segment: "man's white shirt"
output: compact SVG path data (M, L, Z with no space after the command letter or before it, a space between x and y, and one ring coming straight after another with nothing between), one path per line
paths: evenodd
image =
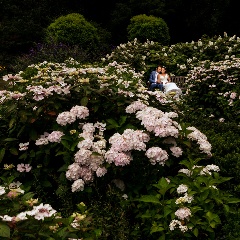
M156 71L155 76L155 84L157 81L158 71L157 73Z

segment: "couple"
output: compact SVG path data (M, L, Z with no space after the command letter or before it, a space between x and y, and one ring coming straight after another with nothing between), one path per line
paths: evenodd
M160 66L157 66L156 70L151 73L149 81L150 83L149 91L153 91L154 88L158 88L160 91L164 91L166 94L171 92L175 92L179 94L183 93L181 91L181 90L175 83L171 82L171 78L170 77L167 73L166 68L159 65Z

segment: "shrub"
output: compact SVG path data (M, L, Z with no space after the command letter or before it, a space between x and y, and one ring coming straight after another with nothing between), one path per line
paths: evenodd
M19 181L13 182L14 177L5 177L3 173L1 177L0 194L1 203L0 212L0 235L1 239L31 239L35 238L42 239L56 239L54 240L67 239L81 237L89 237L89 239L95 239L98 234L99 230L95 229L93 231L92 222L92 218L90 214L87 210L85 204L81 202L77 206L78 211L75 212L67 218L63 218L51 205L40 203L40 199L34 197L34 193L29 192L29 188L25 188Z
M156 17L152 16L148 16L144 14L140 15L138 15L133 17L130 19L130 23L127 28L128 34L128 39L131 41L136 38L140 41L144 42L148 40L152 41L156 41L164 45L168 44L170 39L169 30L167 25L165 21L161 18Z
M82 48L94 51L99 45L99 38L97 29L80 14L74 13L63 16L58 18L46 28L46 41L50 43L52 42L56 43L60 43L74 45L78 45Z
M119 63L123 63L128 64L140 72L145 71L146 72L145 77L148 79L150 72L155 69L158 64L164 65L172 75L179 75L186 76L190 70L199 65L199 62L207 60L209 61L216 62L229 59L240 56L240 38L235 36L230 37L225 34L222 36L216 36L211 38L205 35L197 41L189 43L179 43L169 46L165 46L155 41L147 41L143 43L136 40L127 43L121 44L118 46L109 54L103 59L108 62L116 61Z
M29 52L21 55L12 60L11 64L9 64L9 68L13 73L17 73L23 69L27 68L28 66L32 64L36 64L40 63L44 61L51 62L63 62L69 58L73 58L77 60L78 62L83 63L87 63L95 61L99 59L100 59L100 57L95 51L91 52L89 52L85 49L77 45L72 46L68 44L56 43L37 43L39 44L35 44L33 48L31 48Z
M239 117L240 101L239 94L240 90L239 73L239 65L240 63L239 58L233 58L230 60L215 62L205 61L200 64L192 70L188 74L186 82L187 88L186 94L185 103L190 109L200 109L203 116L216 118L220 121L232 121L233 118L236 123L239 123L240 119Z
M98 209L97 200L108 202L101 210L93 223L103 234L103 239L113 235L111 228L120 225L124 227L124 231L133 238L144 235L141 231L144 222L136 220L136 216L142 216L143 212L134 201L144 195L155 195L154 185L163 177L168 177L176 186L187 182L186 177L179 178L180 163L190 170L198 163L196 171L205 169L203 175L199 171L198 185L192 188L191 194L200 198L203 190L210 194L212 185L218 185L223 180L217 173L212 180L212 171L218 171L218 167L210 165L211 147L206 136L193 127L187 126L176 111L176 103L165 98L163 94L157 91L149 92L144 89L142 83L143 74L135 72L132 68L118 64L114 62L104 66L82 65L72 59L62 63L45 62L35 65L30 65L26 70L14 75L3 76L9 89L1 92L0 121L1 130L0 135L0 160L9 171L9 175L16 177L19 181L26 180L26 187L33 191L57 210L61 209L63 216L68 218L75 209L75 205L82 201L94 209ZM229 209L229 203L238 201L230 197L221 202L215 198L210 200L220 205L211 204L208 212L204 207L202 211L203 215L199 214L194 215L183 223L184 229L194 228L194 236L204 234L211 236L219 222L219 209L225 205L226 213ZM114 214L104 214L108 217L101 217L100 212L118 210L121 206L123 210L122 216L130 217L131 221L122 221L117 224L111 224L111 218L114 222ZM176 217L172 214L168 214L164 234L169 233L169 223ZM174 203L171 195L167 195L164 199L174 205L172 209L179 208ZM152 218L145 230L150 234L151 229L155 222ZM190 210L194 213L199 209L197 200ZM206 230L198 224L199 220L204 221L203 226L211 225ZM123 233L114 230L119 239L124 239ZM112 190L114 183L118 189L116 198ZM111 227L100 226L100 219ZM189 230L185 236L193 235ZM219 189L220 197L224 193ZM201 180L206 185L200 186ZM205 166L206 159L209 166ZM194 185L194 177L191 184Z

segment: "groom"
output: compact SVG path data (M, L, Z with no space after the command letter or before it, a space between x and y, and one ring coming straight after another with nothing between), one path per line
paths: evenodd
M150 84L149 90L152 91L153 91L154 88L159 88L160 91L164 90L163 89L163 84L157 83L157 77L160 72L161 72L161 68L162 68L159 64L156 69L156 70L151 72L149 80Z

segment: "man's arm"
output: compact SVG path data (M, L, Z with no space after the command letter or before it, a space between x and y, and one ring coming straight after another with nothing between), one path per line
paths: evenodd
M155 83L155 71L152 71L150 75L149 82L151 83Z

